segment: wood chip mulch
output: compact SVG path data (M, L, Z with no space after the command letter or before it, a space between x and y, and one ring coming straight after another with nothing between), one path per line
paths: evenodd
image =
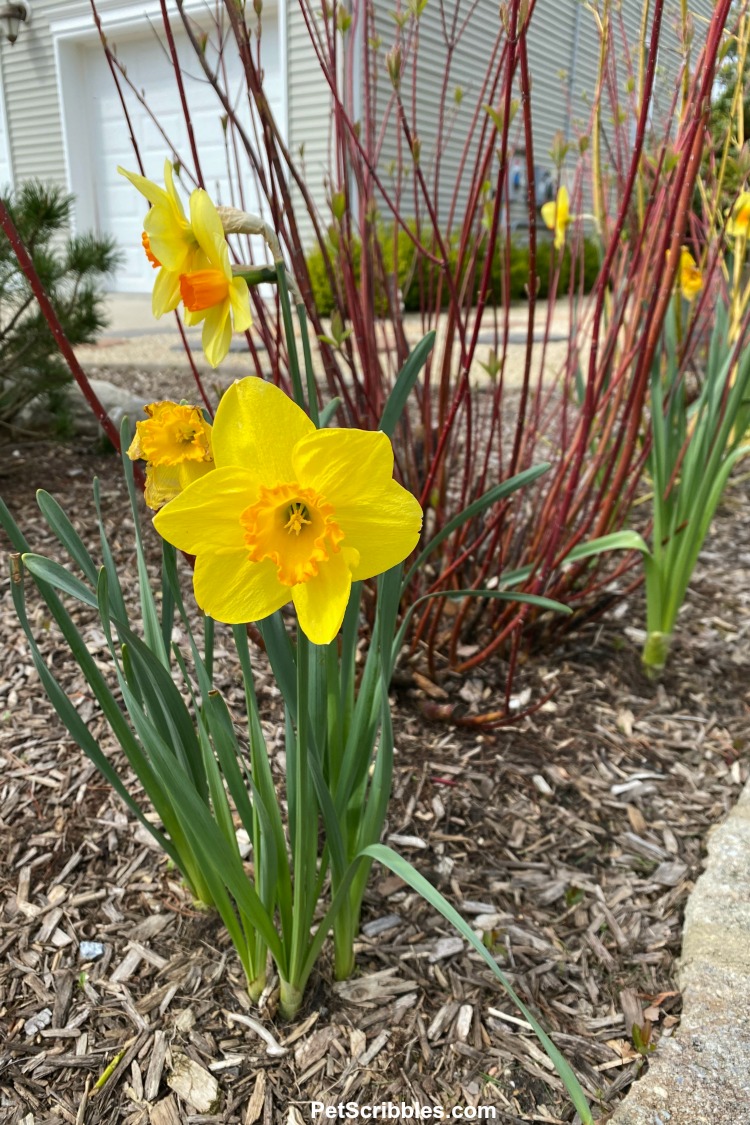
M238 962L216 919L195 909L179 880L62 728L38 683L3 580L0 596L0 1123L95 1125L311 1122L311 1102L395 1103L496 1108L495 1121L571 1122L574 1118L560 1081L524 1020L482 964L425 903L380 867L373 871L353 980L334 984L327 956L321 961L299 1019L289 1026L277 1019L272 986L257 1009L247 999ZM728 492L691 588L670 667L658 686L645 679L638 663L643 594L637 593L602 622L586 624L557 650L532 654L518 677L516 707L555 691L543 708L511 728L483 732L430 720L447 701L469 716L497 707L499 669L486 669L464 683L446 675L437 685L418 672L401 677L394 696L398 764L386 839L434 881L480 932L519 993L539 1014L605 1120L640 1071L656 1037L675 1032L681 1005L674 978L684 903L699 872L706 833L730 809L747 775L748 664L750 660L750 524L741 481ZM37 485L58 495L89 545L96 544L89 480L98 472L124 573L134 573L127 503L116 459L44 442L5 446L0 464L0 490L37 551L57 553L32 498ZM39 604L30 605L43 653L106 748L115 754L80 676ZM268 734L280 753L277 698L260 662L259 687ZM227 678L218 682L232 708L241 713L240 691L227 649ZM106 654L93 617L78 616L92 652Z

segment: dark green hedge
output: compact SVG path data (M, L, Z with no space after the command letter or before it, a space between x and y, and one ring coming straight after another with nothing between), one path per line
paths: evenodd
M422 257L417 263L413 243L404 230L398 232L395 250L398 256L398 280L406 312L420 311L420 289L433 297L428 303L433 305L439 275L437 267ZM327 316L333 310L334 302L326 274L321 250L317 246L306 258L317 308L320 315ZM510 296L513 301L525 298L528 279L528 245L519 242L510 247ZM545 298L549 291L552 244L551 238L541 233L537 246L537 273L540 279L539 296ZM592 289L598 275L600 262L598 242L587 238L584 243L584 288L587 293ZM502 273L505 267L505 252L499 247L493 257L489 297L491 303L502 303ZM394 253L393 229L383 231L379 237L386 275L392 276ZM565 295L570 279L571 253L565 248L558 286L558 294ZM356 276L359 282L361 242L354 237L351 248ZM376 313L383 316L387 308L385 292L375 293ZM336 269L338 261L338 247L330 240L326 248ZM473 286L475 297L481 277L483 257L481 250ZM449 244L449 258L455 275L457 247ZM443 284L441 300L444 307L448 302L448 288Z

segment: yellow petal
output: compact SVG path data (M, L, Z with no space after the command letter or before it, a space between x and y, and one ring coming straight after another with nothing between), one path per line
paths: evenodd
M300 627L309 640L318 645L326 645L332 641L341 627L351 590L352 576L345 551L341 550L320 566L318 575L292 588L292 596Z
M357 549L360 558L352 567L353 580L362 580L384 572L407 558L418 543L422 522L422 511L416 498L395 481L391 480L379 495L376 504L370 500L364 508L356 503L334 505L334 517L344 536L344 546Z
M555 230L555 221L557 204L553 201L548 201L541 206L541 216L546 226L551 230Z
M564 227L569 221L569 210L570 200L567 188L562 184L557 193L556 205L557 209L556 220L556 225Z
M163 267L157 273L152 296L152 310L154 317L158 319L167 312L173 311L180 302L180 275Z
M258 482L270 487L294 480L292 452L297 442L306 435L315 432L314 425L302 410L279 388L273 384L252 376L233 383L223 395L216 413L212 434L213 453L217 467L233 466L246 466Z
M194 575L194 590L197 603L203 612L217 620L230 624L261 620L279 609L290 600L290 588L278 582L275 565L269 560L258 563L249 561L245 549L223 553L215 553L209 550L202 553L197 557ZM163 512L169 511L170 505Z
M418 541L422 520L422 511L415 497L393 480L393 453L390 441L384 433L332 428L314 432L297 443L292 458L296 476L301 485L315 488L333 507L333 517L343 533L345 547L357 549L361 558L352 568L355 580L371 577L392 567L409 555Z
M169 206L169 197L166 191L153 182L142 176L136 173L130 172L118 165L117 171L128 179L133 185L147 200L151 206L160 202Z
M157 510L180 495L189 484L214 470L213 462L203 462L184 462L180 465L162 466L147 465L144 498L147 506Z
M229 294L233 316L234 328L235 332L243 332L250 328L253 322L251 312L249 290L244 278L234 278L230 283Z
M231 278L231 270L223 227L217 211L207 192L202 189L196 189L190 195L190 208L191 226L200 247L212 266L220 269Z
M340 504L353 505L377 504L379 496L392 479L394 458L391 442L385 433L353 429L332 428L314 431L297 443L292 458L295 476L301 485L311 487L323 495L338 510Z
M207 359L213 368L218 367L228 353L232 336L229 299L206 310L202 335L202 345Z
M185 214L183 206L174 181L174 175L173 166L170 161L166 158L164 169L164 175L166 191L177 213L183 218L185 218Z
M155 517L154 526L161 536L180 550L196 555L201 551L240 550L247 558L247 550L244 546L244 532L240 519L242 512L257 499L256 475L247 470L236 468L217 468L190 485Z

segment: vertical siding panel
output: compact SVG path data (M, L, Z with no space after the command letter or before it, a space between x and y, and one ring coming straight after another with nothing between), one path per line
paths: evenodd
M297 0L287 0L287 56L288 144L291 157L303 170L306 186L323 217L325 227L331 219L326 214L326 186L329 175L331 138L331 96ZM308 218L299 191L293 186L292 195L303 241L309 243L313 240L313 228Z
M65 186L65 169L55 65L48 20L56 7L60 14L60 5L51 0L34 0L32 21L29 27L22 26L16 43L12 46L4 41L1 47L9 144L15 183L34 177Z

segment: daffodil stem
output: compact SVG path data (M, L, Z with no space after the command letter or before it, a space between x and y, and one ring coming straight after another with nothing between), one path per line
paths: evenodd
M297 651L297 716L293 763L288 775L290 815L293 819L291 840L293 852L293 893L292 924L288 968L288 987L300 993L299 980L304 964L311 919L310 889L315 884L317 848L317 825L316 806L310 786L310 770L308 758L309 712L309 641L298 628Z
M317 428L319 426L318 397L317 387L313 365L305 308L303 304L297 303L296 307L300 326L307 386L309 413L311 419Z
M648 633L642 654L642 663L645 671L650 678L655 679L660 675L666 665L672 640L671 634L657 631L652 631Z
M297 404L301 409L306 410L305 398L300 374L299 361L290 303L288 286L283 263L279 261L277 271L277 284L287 346L290 374L294 398Z
M280 1013L284 1019L292 1019L297 1013L301 1005L303 993L301 989L281 977L280 982L279 1001Z

